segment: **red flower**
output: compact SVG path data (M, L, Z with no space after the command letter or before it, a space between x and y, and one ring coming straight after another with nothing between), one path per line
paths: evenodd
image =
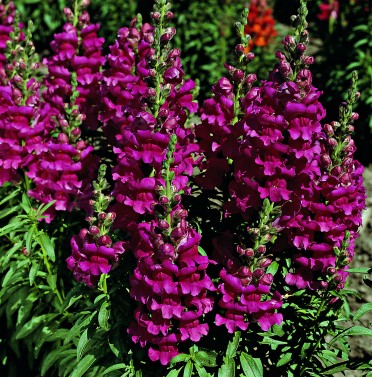
M245 27L245 34L249 34L251 37L250 41L244 52L247 53L253 49L253 47L263 47L267 46L272 38L277 36L277 33L275 29L275 21L272 15L272 9L268 7L265 0L252 0L249 8L248 21Z

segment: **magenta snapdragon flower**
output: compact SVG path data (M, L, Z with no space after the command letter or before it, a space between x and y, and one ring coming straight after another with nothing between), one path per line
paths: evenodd
M97 234L98 227L91 227L90 230L83 228L79 234L74 236L71 240L71 244L72 252L71 256L66 259L67 266L73 273L74 278L79 282L85 283L87 286L92 288L97 287L98 282L102 274L108 274L118 263L120 257L125 251L125 244L123 241L119 241L113 244L109 236Z
M55 111L55 115L64 113L66 104L70 102L73 90L77 90L79 94L75 102L80 112L86 116L83 122L83 128L96 130L98 126L98 114L100 110L100 90L100 82L102 78L101 69L105 62L105 58L102 55L102 47L104 39L97 36L99 25L90 23L89 14L85 10L80 14L76 25L74 25L72 11L66 8L65 11L69 21L63 27L63 32L54 35L54 39L51 43L51 47L53 54L50 58L45 59L44 63L48 69L48 74L45 79L46 90L44 94L45 101L48 102ZM72 74L76 74L76 85L73 81Z

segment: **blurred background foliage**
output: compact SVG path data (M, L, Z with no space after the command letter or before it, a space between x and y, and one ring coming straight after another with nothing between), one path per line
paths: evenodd
M193 79L198 80L200 88L199 101L201 102L210 95L212 86L225 74L224 62L234 63L234 47L237 43L234 27L244 7L251 7L251 14L256 11L251 6L268 6L269 12L255 13L250 22L257 23L248 30L267 34L266 21L275 29L266 43L260 43L249 47L256 57L250 66L260 79L267 79L268 71L275 62L274 52L281 47L281 41L290 27L290 16L296 13L298 0L174 0L172 3L175 16L174 23L177 33L173 44L182 50L182 59L186 74ZM355 110L360 114L354 136L358 148L357 157L365 166L372 162L372 119L371 115L372 99L372 65L371 48L372 18L371 6L368 0L308 0L309 13L308 17L311 42L309 47L316 60L312 68L314 76L314 85L324 91L322 101L327 110L327 121L338 120L338 107L349 86L352 70L357 70L361 95ZM105 46L106 52L115 39L119 28L128 25L131 19L139 12L147 22L154 3L150 0L91 0L89 11L92 21L101 24L100 35L106 38ZM71 5L71 0L14 0L22 15L24 21L31 19L34 23L34 36L37 50L43 57L49 55L49 44L54 34L60 30L64 22L63 8ZM259 18L267 17L265 22Z

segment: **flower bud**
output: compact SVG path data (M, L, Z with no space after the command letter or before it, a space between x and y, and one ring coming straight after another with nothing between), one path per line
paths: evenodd
M160 245L159 250L160 255L159 255L161 259L174 259L175 255L175 250L174 246L168 243L163 243L165 244Z
M270 286L273 282L274 278L272 274L264 274L259 280L260 283L264 285Z
M296 49L299 53L303 53L305 52L307 48L305 44L301 43L299 43L298 45L297 43Z
M268 267L272 264L272 260L268 258L264 258L260 260L258 264L259 264L260 267L264 268Z
M252 273L249 267L247 266L243 266L239 268L238 272L238 276L244 278L253 276L252 275Z
M284 54L280 51L277 51L275 54L276 58L278 58L280 60L285 60L286 58Z
M287 35L282 41L282 43L283 45L288 47L289 46L293 46L295 44L295 40L292 35Z
M158 226L161 230L165 230L169 229L169 225L167 221L162 219L158 221Z
M334 275L336 273L336 269L333 267L329 267L328 266L327 271L330 275Z
M259 245L257 249L258 253L263 254L266 252L266 246L264 245Z
M265 273L263 269L261 268L257 268L253 273L253 277L257 279L260 279L264 274Z
M151 12L150 15L153 20L159 20L161 17L160 13L158 12Z
M174 17L174 16L173 12L169 11L167 11L165 15L167 19L173 19Z
M320 159L320 163L321 161L322 166L326 168L332 165L332 161L329 155L327 154L321 154Z
M86 150L86 144L84 140L81 140L77 142L76 145L76 149L80 151L84 150L85 148Z
M327 289L328 287L328 282L324 281L321 281L320 284L321 289Z
M60 133L58 136L58 141L62 144L68 144L69 140L68 136L65 134L64 133Z
M107 220L111 220L113 221L116 217L116 213L114 212L108 212L106 218Z
M109 236L105 235L101 236L97 239L97 244L101 246L110 246L112 243L111 238Z
M328 138L327 140L327 144L333 149L337 147L338 144L336 139L332 138Z
M244 78L244 72L242 70L238 69L234 71L233 76L234 80L237 82L241 82Z
M255 57L254 53L250 52L245 56L248 60L252 61L252 59L253 61Z
M81 240L85 239L85 238L89 232L88 229L84 228L80 230L79 235L80 239L83 239Z
M235 49L236 53L240 55L244 53L244 49L245 49L243 45L241 44L237 44L239 45L236 45Z
M100 231L98 227L94 226L90 226L89 229L89 233L93 235L99 235L100 233Z
M324 127L325 133L326 131L327 136L331 136L334 135L334 131L333 127L329 124L325 124Z
M165 205L169 203L169 198L166 196L160 196L159 201L161 205Z
M354 111L351 115L351 120L354 120L352 121L359 119L359 114L355 112Z
M98 215L98 218L101 220L105 220L107 216L108 215L104 212L100 212Z
M185 231L180 227L178 227L178 226L174 228L171 233L171 237L177 239L178 239L184 236L185 235Z

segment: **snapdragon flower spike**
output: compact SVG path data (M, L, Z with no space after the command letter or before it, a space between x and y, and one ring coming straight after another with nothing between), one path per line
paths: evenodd
M245 219L253 218L266 198L283 209L277 223L282 230L275 247L278 256L284 250L290 251L294 261L293 270L286 277L286 283L301 288L322 289L329 285L329 271L340 266L339 258L336 251L346 247L343 243L348 239L350 243L347 249L349 260L353 254L354 242L361 219L361 210L364 205L365 192L362 186L361 165L353 159L355 147L350 135L346 136L346 131L351 132L352 128L344 122L339 139L332 137L333 126L320 124L326 113L319 100L321 94L312 84L312 75L307 66L313 62L305 53L308 36L306 29L306 5L302 2L299 14L295 19L296 30L295 37L287 36L283 41L285 52L276 53L279 62L261 87L248 90L243 98L239 99L241 113L235 123L233 103L237 103L232 83L223 78L224 88L228 88L231 99L206 104L201 111L203 124L215 123L214 109L223 104L232 123L220 123L229 131L222 133L221 141L217 138L217 144L201 131L203 149L207 150L207 158L218 150L220 161L230 161L232 168L232 179L228 187L231 198L225 205L226 215L239 214ZM348 104L346 106L350 119L355 119ZM215 180L208 184L212 187L220 181ZM208 179L208 170L204 175L204 179ZM344 236L348 230L350 237Z
M102 275L107 275L114 268L118 265L120 257L127 250L127 243L123 241L119 241L113 244L110 235L109 237L110 229L116 218L116 213L106 211L112 199L112 197L106 195L102 192L108 188L108 184L105 177L106 171L106 165L101 165L99 169L97 181L93 182L94 190L94 198L89 201L93 209L93 213L97 216L88 216L87 219L90 225L88 229L84 228L76 235L72 237L71 242L72 254L66 260L68 269L72 271L74 278L92 288L96 288L100 280Z
M4 71L7 60L5 55L5 51L7 47L7 41L9 41L11 32L13 31L13 27L15 14L15 5L12 1L5 5L1 3L0 6L0 80L3 80L5 75L5 71Z
M167 148L171 134L176 134L178 138L174 160L174 169L176 176L174 183L179 191L191 192L188 186L188 177L192 175L194 166L198 163L194 156L200 147L195 143L192 127L185 127L189 115L198 109L191 92L196 85L190 80L185 81L180 61L180 50L167 48L169 42L161 39L167 29L160 33L149 24L140 25L140 20L135 19L129 28L120 29L118 39L110 49L108 60L110 67L105 76L103 94L105 109L102 115L104 130L109 142L113 144L118 161L117 165L113 170L113 177L116 182L113 193L117 202L114 208L121 220L116 226L131 233L135 231L139 217L152 212L151 206L157 196L155 188L156 184L154 171L160 171L163 158L163 151ZM162 21L156 20L157 25L161 22L165 24L168 12L163 10L169 5L163 4ZM160 66L155 64L161 60Z
M266 198L259 214L258 227L246 229L250 236L244 243L236 244L234 234L228 231L213 240L215 259L224 266L220 273L220 283L217 291L222 295L218 304L223 310L222 314L217 313L215 322L217 326L225 325L229 333L241 330L246 330L250 323L258 322L262 330L266 331L273 325L282 323L283 315L277 311L282 307L282 297L278 291L273 291L274 276L267 270L273 260L273 255L269 253L270 245L277 236L280 229L276 224L281 211L279 207L275 206ZM244 233L240 231L239 235L241 239Z
M35 70L39 66L32 41L31 30L33 24L29 24L27 30L23 32L17 20L15 19L5 53L7 60L4 70L4 75L0 89L1 94L0 138L0 186L5 182L21 183L24 179L24 172L28 170L29 166L42 152L46 150L43 141L50 131L50 106L43 103L40 99L40 84L34 77Z
M90 23L89 15L84 8L87 5L85 1L75 0L74 12L67 8L65 10L68 21L63 27L63 32L54 35L54 39L51 43L51 48L53 52L52 56L44 61L48 69L48 74L45 81L46 90L44 94L44 98L51 106L54 111L54 115L63 114L73 92L72 73L76 73L77 84L76 88L79 93L76 103L79 109L80 113L86 115L83 123L83 127L92 130L96 130L98 126L98 114L100 110L100 101L96 101L100 96L100 82L102 78L101 69L105 62L105 58L102 55L102 46L105 40L97 36L99 25Z
M152 221L139 223L139 231L134 252L137 258L137 265L130 280L131 286L130 294L139 304L134 316L135 320L130 326L128 331L135 343L139 342L142 347L149 346L148 355L152 361L160 361L162 365L167 365L173 357L177 355L179 345L187 341L197 342L204 336L208 334L209 328L208 324L203 321L203 315L211 311L213 307L213 300L208 293L215 290L213 283L205 271L210 263L207 256L200 255L198 248L201 236L190 225L187 221L187 211L183 209L180 201L181 197L176 188L174 181L175 175L171 168L177 137L173 134L167 155L162 165L163 169L159 178L159 194L158 201L153 202L156 216Z

